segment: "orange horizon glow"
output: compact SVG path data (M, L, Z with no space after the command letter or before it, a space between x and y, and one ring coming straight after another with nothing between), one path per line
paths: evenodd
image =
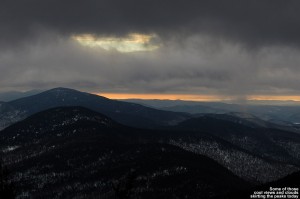
M286 101L300 101L300 96L292 95L287 95L285 96L250 96L249 95L248 100L271 100Z
M162 100L176 100L197 101L217 101L227 101L236 100L238 99L234 96L211 95L207 95L185 94L151 94L129 93L94 93L94 94L106 97L112 99L142 99L155 100L153 99ZM266 101L293 101L300 102L300 96L292 95L283 96L265 95L253 95L245 97L245 100Z
M220 101L218 97L217 96L209 95L202 95L182 94L144 94L126 93L94 93L108 98L115 99L150 99L169 100L180 100L199 101Z

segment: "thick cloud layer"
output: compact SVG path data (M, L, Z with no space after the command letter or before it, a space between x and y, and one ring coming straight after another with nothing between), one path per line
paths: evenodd
M87 0L83 1L75 0L0 0L0 90L17 90L40 89L62 86L70 87L97 92L166 93L207 94L233 95L240 98L250 95L300 95L300 50L300 2L296 0L228 0L224 1L216 0L192 0L188 1L178 0ZM160 48L154 51L125 53L83 46L71 39L73 35L84 34L91 34L99 36L122 37L131 33L156 34L155 44L159 44Z
M154 32L165 38L172 36L179 38L191 34L203 33L213 35L227 39L252 45L279 44L300 45L300 41L299 37L300 33L300 2L296 0L228 0L224 1L214 0L138 0L44 0L1 0L0 7L0 11L1 15L0 20L1 24L0 31L2 42L8 41L11 42L27 39L31 37L35 37L38 31L45 29L55 31L65 35L84 33L107 34L120 35L130 32L136 32L145 33Z
M229 43L220 43L200 37L186 39L185 45L172 42L156 51L150 52L128 53L126 54L114 51L106 51L100 48L83 47L71 40L44 40L44 42L21 49L4 53L0 57L0 83L3 88L17 89L46 88L64 86L85 89L92 91L113 92L168 93L218 94L227 95L233 95L240 97L249 94L300 94L299 88L300 80L300 69L298 65L300 61L298 49L282 48L266 48L254 53L243 50L240 46Z

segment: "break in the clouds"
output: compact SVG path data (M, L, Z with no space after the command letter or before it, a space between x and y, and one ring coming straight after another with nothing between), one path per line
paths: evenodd
M16 90L39 89L60 86L65 86L97 92L166 93L209 94L233 95L239 97L250 95L300 95L300 73L300 2L295 0L256 0L198 1L168 0L161 1L153 0L84 0L22 0L0 0L0 78L1 90Z

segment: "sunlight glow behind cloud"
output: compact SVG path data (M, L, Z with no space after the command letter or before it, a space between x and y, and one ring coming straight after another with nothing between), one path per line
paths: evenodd
M94 93L94 94L112 99L137 99L152 100L156 99L157 100L180 100L193 101L214 102L226 101L229 102L237 102L237 100L234 96L216 95L208 95L186 94L164 94L154 93L150 94L144 93L146 94L134 93ZM263 101L293 101L299 103L300 101L300 96L284 96L264 95L250 95L244 99L243 102L250 101L258 101L256 102ZM241 102L240 99L239 102Z
M197 101L217 101L232 100L232 98L224 96L210 95L206 95L186 94L164 94L154 93L150 94L144 93L146 94L134 93L94 93L94 94L112 99L149 99L154 100L152 99L167 100L178 100Z
M87 47L95 48L99 47L106 50L116 50L123 53L135 52L144 51L151 51L155 50L159 48L159 45L155 44L153 44L152 40L156 38L156 35L152 34L148 35L144 34L132 33L134 34L130 34L125 37L98 37L94 35L90 34L86 34L76 35L72 36L72 39L84 46L89 46Z

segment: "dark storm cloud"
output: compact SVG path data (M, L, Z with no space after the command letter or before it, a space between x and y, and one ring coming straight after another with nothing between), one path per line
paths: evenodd
M238 46L227 43L214 44L214 48L208 49L213 43L205 38L197 37L189 40L179 48L177 44L172 43L155 51L134 53L122 53L114 51L107 51L100 48L85 48L71 40L40 39L44 42L28 46L23 50L0 53L0 91L13 90L45 89L61 86L96 92L153 93L176 93L199 94L215 94L235 96L241 99L250 94L256 94L295 95L300 94L299 86L300 82L300 70L299 65L300 61L299 50L291 48L265 48L254 54L243 50Z
M300 45L300 1L296 0L198 0L85 0L1 0L0 5L0 33L2 45L10 45L36 38L40 31L52 31L67 36L74 34L87 33L117 35L127 34L129 32L157 33L161 37L165 39L171 36L180 39L185 36L198 33L211 35L250 46L275 45Z
M62 86L97 92L166 93L209 94L231 95L241 99L250 94L300 95L300 11L300 1L292 0L134 0L0 0L0 91L15 90L43 89ZM155 37L151 44L160 46L157 50L151 51L124 53L113 50L105 50L100 47L91 48L80 44L71 36L85 33L106 36L123 36L129 33L154 33Z

